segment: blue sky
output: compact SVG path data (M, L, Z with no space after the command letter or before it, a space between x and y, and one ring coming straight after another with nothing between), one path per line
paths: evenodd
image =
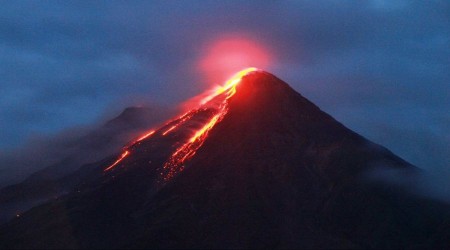
M322 1L32 1L0 1L0 92L0 151L26 144L29 138L39 135L51 135L75 126L94 124L128 106L143 103L173 105L202 92L208 84L194 67L202 52L202 45L224 34L243 34L268 47L274 58L268 70L287 82L303 95L350 128L370 139L387 147L403 158L422 168L448 170L450 159L450 115L450 70L450 5L448 1L385 1L340 1L336 0Z

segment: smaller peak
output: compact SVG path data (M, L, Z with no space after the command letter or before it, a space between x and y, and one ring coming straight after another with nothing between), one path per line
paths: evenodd
M120 115L116 118L121 119L129 119L147 112L150 112L151 110L150 108L141 106L131 106L126 108L119 114Z
M138 120L143 119L146 117L149 117L158 113L158 110L149 107L141 106L132 106L125 108L120 114L112 119L107 121L104 126L114 126Z

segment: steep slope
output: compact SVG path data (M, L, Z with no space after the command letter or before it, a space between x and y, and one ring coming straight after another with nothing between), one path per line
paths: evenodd
M131 246L186 247L245 247L285 247L289 248L334 247L373 247L382 248L415 247L429 244L426 239L437 232L432 225L441 225L440 218L445 218L448 224L448 207L416 200L392 190L364 183L364 174L376 166L398 168L414 174L418 170L385 149L368 141L344 127L277 78L267 73L249 74L236 88L236 94L231 100L228 114L211 132L208 139L177 180L158 193L144 208L145 232ZM437 211L443 214L435 217Z
M123 153L105 160L97 166L90 166L90 175L82 178L79 185L67 195L33 209L0 228L0 246L13 248L24 247L46 248L51 247L114 248L118 247L155 248L255 248L264 247L287 248L387 248L445 247L450 209L445 205L419 199L388 186L381 186L366 179L366 173L379 166L399 169L409 174L421 174L417 169L382 147L372 143L343 126L292 89L285 83L269 73L251 70L231 81L229 86L206 100L206 104L171 121L159 129L151 131L125 147Z

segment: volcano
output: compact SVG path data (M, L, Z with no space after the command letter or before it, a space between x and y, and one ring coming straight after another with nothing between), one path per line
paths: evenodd
M63 178L78 183L65 195L28 210L2 226L0 230L0 246L4 248L423 248L450 248L450 210L448 205L418 197L404 190L369 179L369 173L379 168L396 170L408 175L420 175L421 171L383 147L371 142L345 127L272 74L257 69L250 69L240 73L203 100L201 105L155 129L151 129L124 147L123 151L96 163L90 164Z

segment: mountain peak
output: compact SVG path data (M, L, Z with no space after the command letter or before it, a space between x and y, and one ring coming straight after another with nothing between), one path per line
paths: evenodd
M245 82L253 82L257 81L262 82L266 82L275 80L279 80L276 76L269 72L264 70L253 68L254 70L248 72L244 75L242 76L241 80L241 84Z
M251 116L267 119L279 120L280 123L289 119L306 121L306 119L315 119L324 122L328 121L337 122L327 114L321 111L318 107L308 100L295 90L291 86L274 75L268 72L260 70L256 70L249 73L242 77L240 81L235 87L235 94L229 99L229 109L231 113L234 110L240 110L240 117L245 116L244 113L252 114Z
M236 91L245 91L244 88L247 88L260 91L269 91L275 88L286 87L290 86L288 84L279 79L274 75L268 72L260 70L258 70L249 73L242 77L240 81L236 86Z
M270 90L274 88L279 88L290 89L289 85L274 75L266 71L258 70L257 71L253 71L247 74L242 77L240 82L236 85L236 89L239 90L246 88L262 91L260 90Z
M270 103L285 102L287 97L289 99L301 97L302 101L309 102L299 94L286 83L269 72L255 68L248 68L238 72L225 83L223 87L219 88L216 92L216 96L221 96L226 95L225 99L230 99L227 105L231 105L231 103L237 103L234 105L245 105L245 103L253 102L253 105L270 105ZM265 110L261 110L258 112L262 112ZM265 109L262 106L261 109Z

